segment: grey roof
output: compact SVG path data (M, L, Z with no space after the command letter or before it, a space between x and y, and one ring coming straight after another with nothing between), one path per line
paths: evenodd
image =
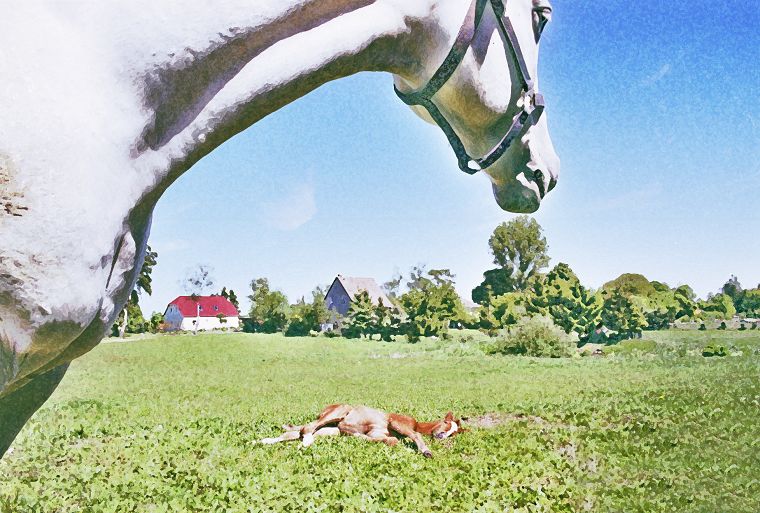
M381 298L384 306L389 307L394 305L373 278L355 277L346 277L339 274L336 278L341 284L348 294L352 301L356 294L363 290L368 293L373 304L376 306Z

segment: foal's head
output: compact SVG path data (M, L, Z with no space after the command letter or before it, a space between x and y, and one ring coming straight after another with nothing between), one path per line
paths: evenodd
M453 413L449 411L444 419L437 424L430 433L437 439L444 439L460 433L463 431L462 424L460 419L454 419Z

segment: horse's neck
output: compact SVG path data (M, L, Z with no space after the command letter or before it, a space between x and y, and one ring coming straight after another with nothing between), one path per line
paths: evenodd
M415 430L420 433L426 435L430 435L438 423L436 422L417 422Z
M389 71L406 77L419 72L421 59L418 53L432 48L420 48L419 43L427 38L429 47L442 35L428 36L410 30L410 21L429 17L432 0L413 2L379 2L375 0L345 0L333 2L302 0L289 2L265 16L252 16L249 26L230 28L228 23L214 29L203 48L189 48L163 63L155 64L143 76L146 103L152 115L136 146L136 156L150 155L148 161L153 162L157 152L175 167L167 169L166 185L218 145L262 118L329 81L363 71ZM228 20L227 13L223 13L219 20Z

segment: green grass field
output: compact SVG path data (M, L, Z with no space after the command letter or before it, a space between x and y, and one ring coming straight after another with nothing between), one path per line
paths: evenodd
M750 332L667 332L648 335L654 342L638 341L621 345L606 356L556 360L482 355L475 343L428 341L414 344L237 334L166 336L104 344L75 362L51 400L35 415L14 444L14 451L0 462L0 513L77 512L440 511L760 512L760 335ZM254 440L280 433L279 425L311 420L324 405L337 402L360 403L432 421L449 410L472 419L473 430L451 440L429 442L435 458L425 460L408 442L393 448L346 437L320 439L307 451L294 443L271 446L253 445ZM731 347L732 357L703 359L699 349L712 339Z

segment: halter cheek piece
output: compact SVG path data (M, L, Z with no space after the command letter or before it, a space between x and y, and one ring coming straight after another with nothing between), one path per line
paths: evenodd
M516 139L520 138L540 119L545 107L543 96L535 91L535 85L528 71L515 30L509 18L505 13L505 4L508 0L473 0L455 42L444 61L426 85L417 91L404 93L394 87L396 93L402 101L411 106L418 105L423 106L446 135L456 155L460 169L470 175L487 168L496 162ZM522 110L514 119L510 128L497 144L485 156L478 158L471 157L451 125L433 102L432 98L448 80L461 63L481 23L485 8L489 2L497 18L497 28L507 43L508 55L515 62L522 88L521 103Z

